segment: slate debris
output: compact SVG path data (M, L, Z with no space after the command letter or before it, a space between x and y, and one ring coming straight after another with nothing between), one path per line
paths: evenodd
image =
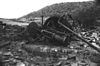
M100 55L93 50L93 48L91 51L91 49L88 45L81 41L77 41L71 42L69 46L67 47L52 46L43 44L44 45L39 45L39 43L46 43L41 41L43 40L41 40L37 42L34 42L37 44L31 43L29 43L27 39L25 39L22 37L20 36L23 36L21 33L19 37L19 35L20 31L22 33L24 30L24 28L18 26L6 25L4 30L2 27L0 34L0 63L1 65L0 66L8 66L6 65L13 66L18 66L20 64L28 66L28 65L33 66L31 65L36 66L64 66L66 65L73 66L73 64L78 64L79 61L81 65L83 62L80 61L85 61L90 60L90 61L95 63L99 63L99 57ZM93 41L93 43L97 43L98 45L100 44L96 42L99 42L100 38L99 34L100 32L99 30L94 30L92 31L84 31L84 33L82 32L79 33L80 35L92 43ZM90 63L84 62L85 64L89 64Z

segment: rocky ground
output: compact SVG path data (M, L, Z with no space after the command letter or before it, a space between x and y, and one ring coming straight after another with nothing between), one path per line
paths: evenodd
M45 45L40 45L39 46L40 42L31 43L27 42L27 40L22 38L19 34L24 30L24 28L19 26L5 25L0 24L0 64L1 64L0 66L95 66L96 63L99 63L99 60L100 56L98 52L94 50L85 43L79 40L77 41L72 41L68 47L51 46ZM98 30L91 30L93 31L81 32L78 34L83 37L90 42L95 44L99 45L99 41L100 37L99 33L100 33Z

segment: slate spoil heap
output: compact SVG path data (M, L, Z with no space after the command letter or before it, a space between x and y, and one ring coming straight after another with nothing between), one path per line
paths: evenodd
M3 24L0 23L0 28L1 26L0 31L0 64L1 64L0 66L81 66L79 65L84 66L94 66L98 63L100 63L99 59L100 57L99 53L94 50L85 43L79 40L77 41L73 41L66 47L52 46L46 45L42 45L44 44L40 45L40 44L42 40L42 38L40 41L33 43L28 42L28 40L23 38L22 35L18 34L20 33L25 30L23 29L25 28L23 28L19 26L15 26ZM100 37L100 31L98 30L94 30L90 31L84 31L79 33L79 35L83 37L88 41L92 43L92 44L99 45ZM43 41L42 43L44 43Z

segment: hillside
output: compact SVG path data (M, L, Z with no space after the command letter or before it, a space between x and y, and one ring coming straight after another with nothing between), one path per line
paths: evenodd
M90 1L89 2L66 2L66 3L57 3L57 4L53 4L54 5L47 6L35 12L33 12L20 18L30 18L31 17L32 18L32 17L39 17L43 15L43 16L60 15L66 13L66 12L73 12L77 10L84 9L93 6L94 2ZM19 18L19 19L21 19Z

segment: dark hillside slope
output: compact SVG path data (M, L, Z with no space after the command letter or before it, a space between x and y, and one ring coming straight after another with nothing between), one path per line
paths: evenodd
M93 6L94 2L90 1L88 2L73 2L61 3L55 4L48 6L45 7L35 12L33 12L29 14L22 17L20 18L26 18L35 17L39 17L43 15L44 16L58 15L65 14L63 13L69 12L73 12L73 11L82 9L87 8Z
M94 25L97 19L98 20L97 18L99 18L100 21L100 6L95 4L98 2L96 1L97 2L91 1L87 1L89 2L73 2L61 3L55 4L48 6L45 7L41 9L36 12L33 12L27 15L20 18L20 19L23 18L29 19L30 18L38 17L42 16L42 15L46 17L47 16L58 15L62 15L66 13L71 13L73 18L75 19L73 20L78 20L80 22L85 26L83 27L88 27L89 26L90 27Z

